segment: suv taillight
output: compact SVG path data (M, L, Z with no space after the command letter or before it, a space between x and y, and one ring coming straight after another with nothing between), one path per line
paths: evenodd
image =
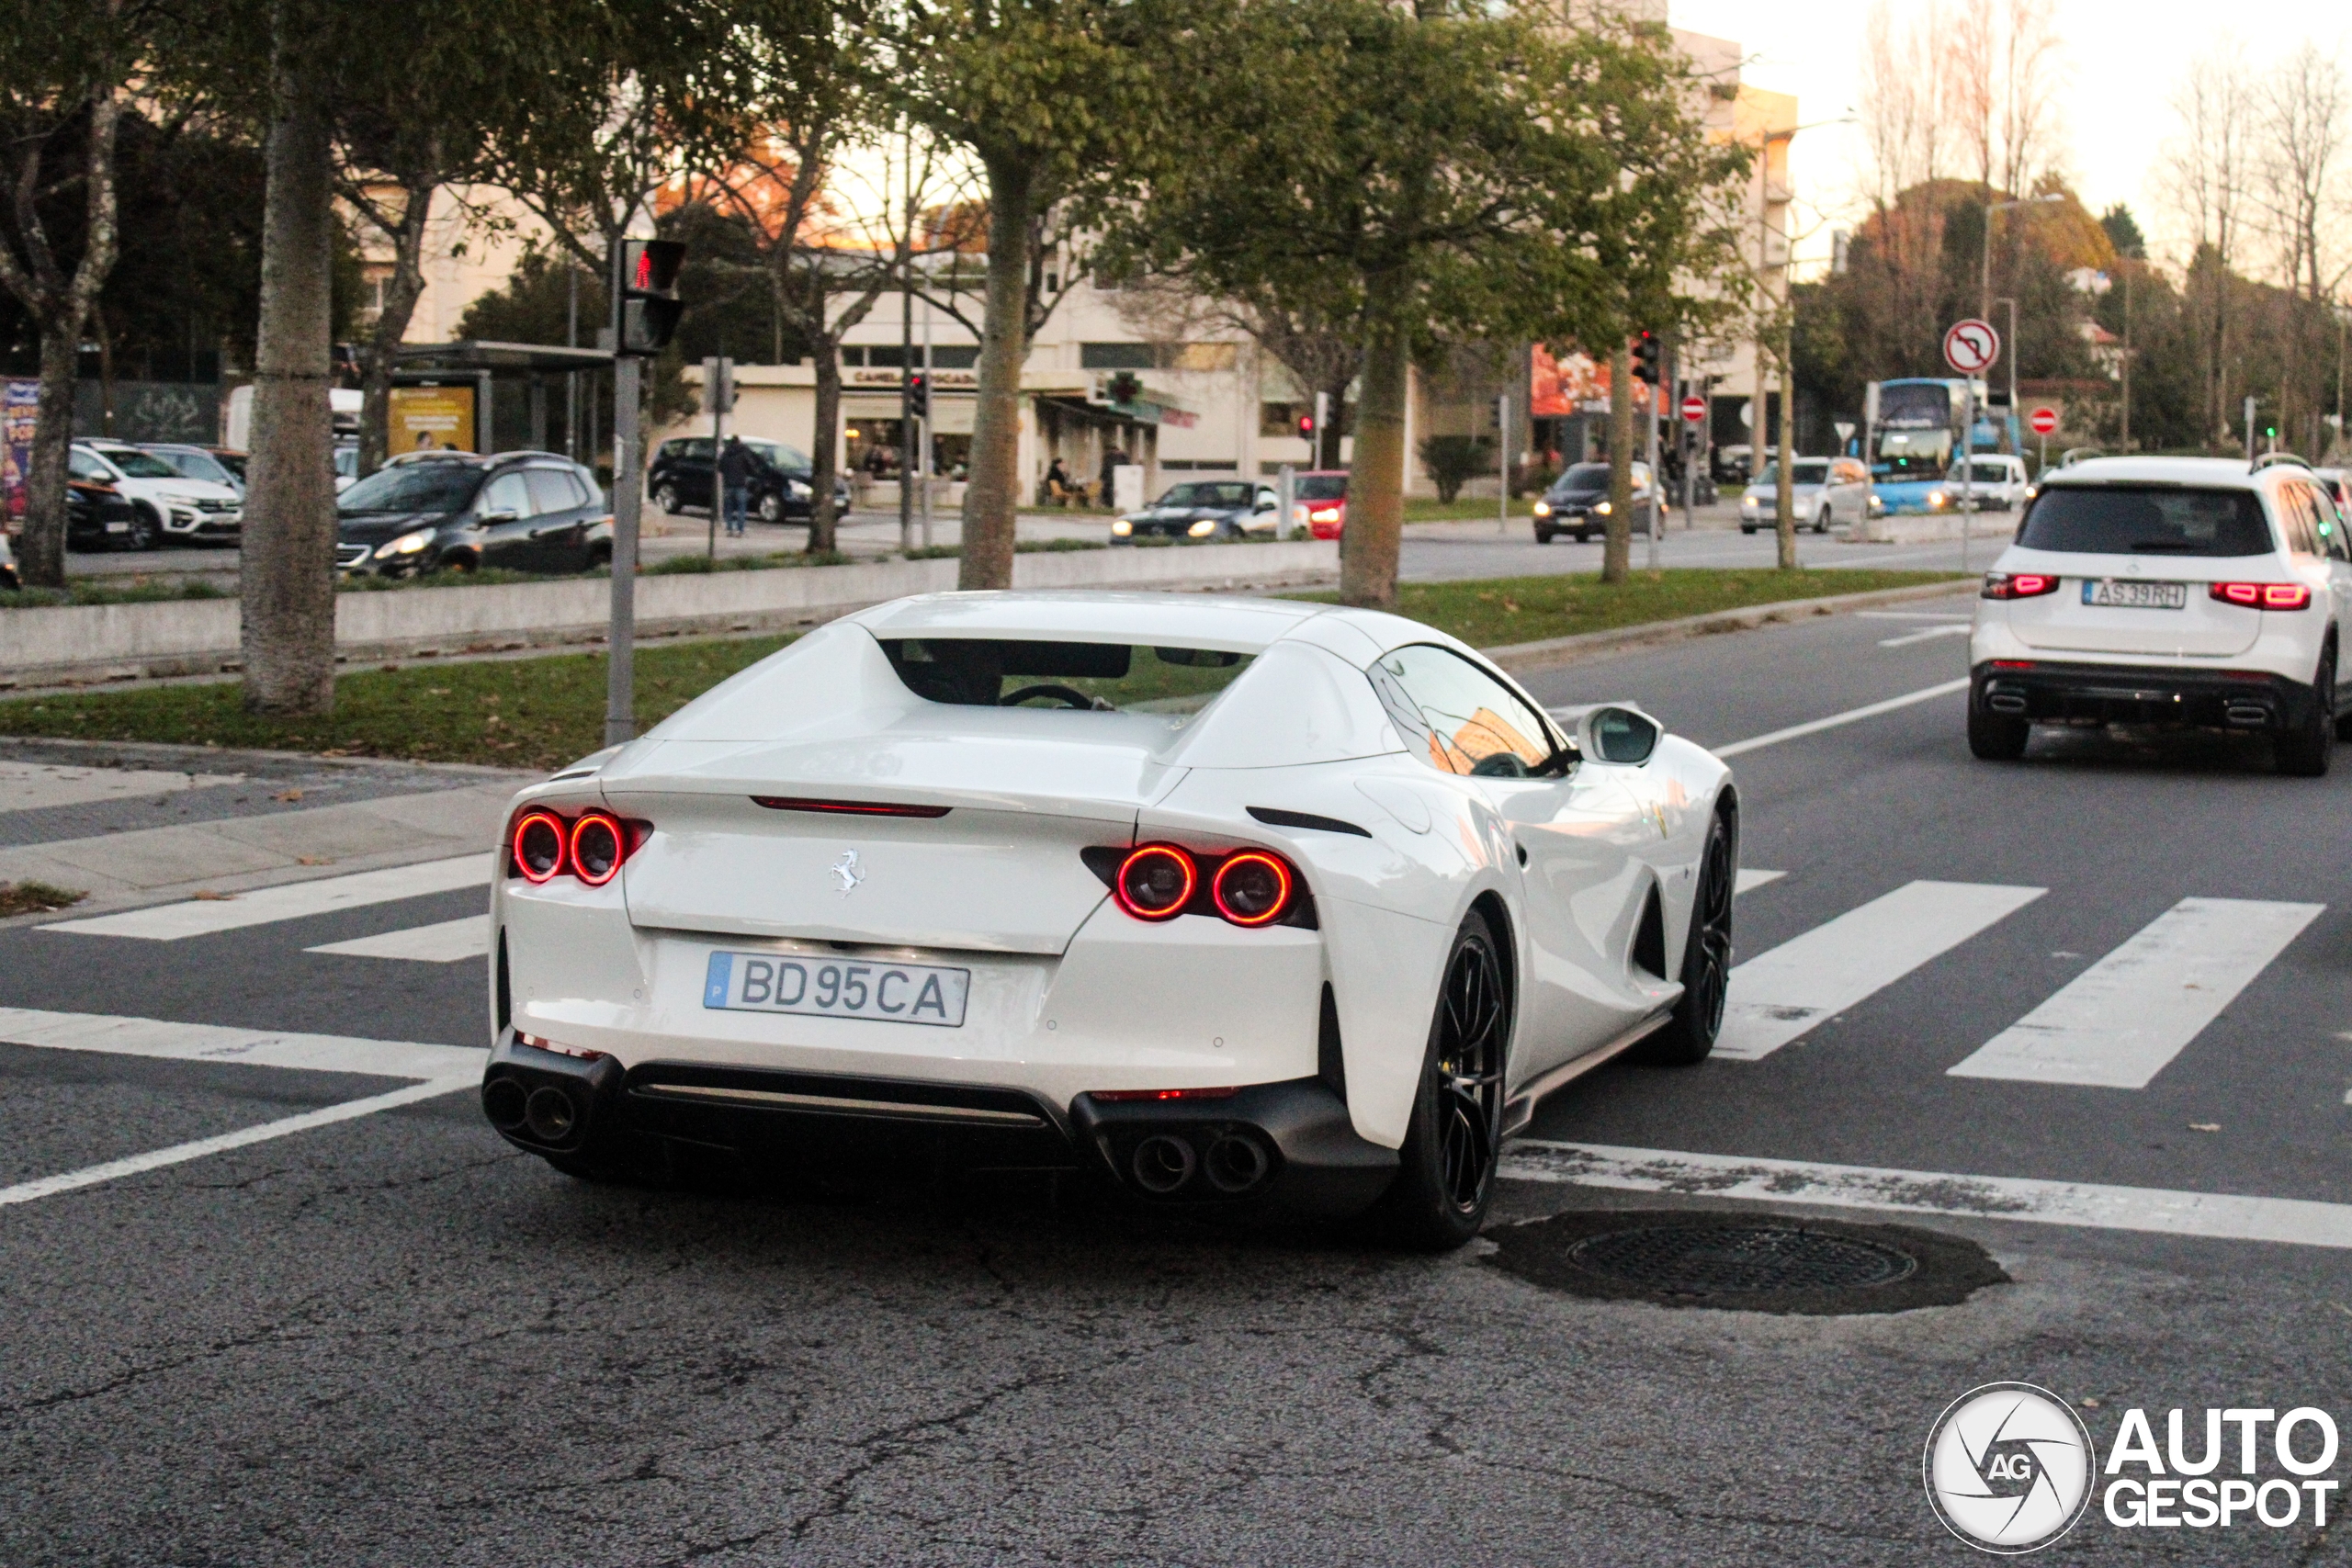
M2058 575L2035 573L2006 573L1995 571L1985 573L1980 597L1995 600L2013 600L2044 595L2055 592L2063 581Z
M2309 586L2300 583L2261 582L2214 582L2209 589L2210 596L2214 600L2243 606L2267 610L2296 611L2309 608L2313 599Z

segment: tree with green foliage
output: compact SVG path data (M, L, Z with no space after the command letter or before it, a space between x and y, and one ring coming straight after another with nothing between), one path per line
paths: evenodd
M1155 172L1151 192L1114 231L1119 264L1181 276L1218 295L1269 298L1363 320L1363 347L1348 530L1342 540L1341 596L1348 604L1393 606L1403 516L1408 366L1451 338L1608 344L1634 330L1703 313L1702 291L1728 268L1720 196L1746 167L1746 152L1708 139L1699 119L1700 91L1663 28L1601 15L1565 28L1553 9L1420 0L1410 9L1370 0L1265 0L1247 6L1199 9L1171 39L1172 120L1185 127L1186 157Z
M1173 15L1153 0L909 0L894 21L889 72L901 109L943 141L969 153L986 189L987 259L972 453L963 514L959 586L1001 589L1011 582L1016 511L1023 486L1018 468L1021 374L1040 315L1041 234L1058 215L1093 212L1135 191L1167 151L1175 126L1166 114L1176 41L1167 28ZM1056 270L1064 291L1083 263L1066 254ZM1187 127L1188 152L1201 128Z
M72 437L76 358L84 328L119 254L116 179L117 127L141 49L123 0L56 7L25 0L6 0L0 7L0 118L7 137L9 202L0 215L0 281L36 323L40 343L39 390L18 562L27 583L59 588L64 581L68 452ZM78 254L61 245L55 231L70 208Z
M1443 503L1453 504L1468 480L1494 469L1493 445L1487 437L1455 434L1438 434L1425 437L1419 443L1419 455Z

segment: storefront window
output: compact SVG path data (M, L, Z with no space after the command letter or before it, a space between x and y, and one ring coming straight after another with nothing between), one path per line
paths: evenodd
M848 468L875 479L897 479L900 464L902 422L895 419L859 419L849 421L844 430Z

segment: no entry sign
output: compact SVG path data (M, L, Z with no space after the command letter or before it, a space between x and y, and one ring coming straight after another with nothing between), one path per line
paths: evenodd
M2047 407L2034 409L2030 417L2030 427L2036 434L2045 436L2055 432L2059 423L2059 416L2054 409Z
M1944 355L1949 366L1964 376L1974 376L1985 370L1998 356L2000 343L1998 333L1989 322L1974 318L1959 321L1949 328L1943 338Z
M1706 417L1707 404L1700 396L1692 395L1685 398L1679 405L1681 416L1685 421L1695 423L1702 421Z

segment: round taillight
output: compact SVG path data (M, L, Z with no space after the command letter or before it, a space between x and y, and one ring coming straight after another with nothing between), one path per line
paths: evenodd
M1153 920L1173 918L1192 900L1198 880L1192 856L1171 845L1146 845L1132 852L1120 865L1114 887L1120 907L1137 918Z
M1262 852L1246 851L1229 857L1220 867L1212 885L1212 897L1220 914L1228 921L1241 926L1261 926L1282 918L1291 901L1295 880L1288 865L1278 857Z
M608 883L618 870L624 855L624 838L619 821L606 813L592 811L580 818L572 827L569 844L573 871L582 882L593 886Z
M516 823L513 839L513 853L516 871L532 884L545 884L564 870L568 839L564 823L551 813L534 810Z

